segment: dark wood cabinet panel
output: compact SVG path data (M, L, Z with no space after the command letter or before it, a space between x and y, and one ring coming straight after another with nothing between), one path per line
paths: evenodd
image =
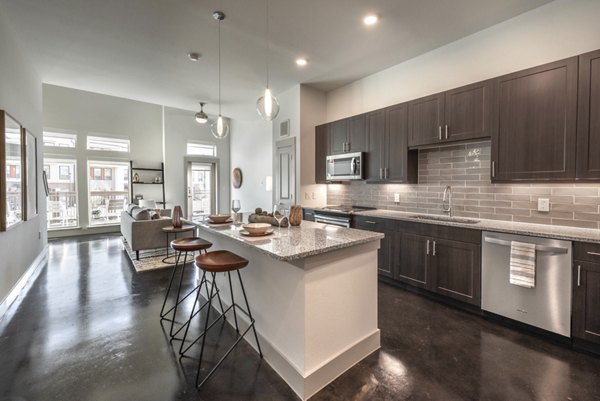
M579 89L577 141L577 171L576 175L578 179L593 180L600 180L600 62L600 50L579 56Z
M329 124L329 134L330 144L329 146L330 154L338 154L345 153L345 144L347 143L348 131L348 119L344 119L342 120L336 121Z
M380 247L378 251L378 272L380 275L392 278L393 277L394 265L397 259L397 246L400 242L400 234L393 229L393 225L389 224L390 222L382 219L364 216L354 216L353 228L377 232L384 234L385 236L380 243Z
M429 288L429 279L430 275L428 271L428 261L431 250L431 239L429 238L409 233L402 233L400 251L400 262L396 269L394 278L399 281L418 287L425 288Z
M444 124L443 131L443 139L446 141L462 141L466 140L490 137L491 135L493 90L493 81L490 80L466 86L445 92Z
M315 182L319 184L320 183L327 183L326 172L326 157L329 153L329 125L326 124L315 127Z
M346 152L363 152L367 151L368 147L367 142L367 114L362 114L360 115L349 118L348 122L348 126L347 143Z
M369 181L378 181L383 180L382 169L385 162L384 158L385 140L385 114L384 110L377 110L367 114L367 127L368 149L365 160L365 178Z
M431 252L431 268L430 266L431 280L435 292L461 301L475 305L480 305L481 272L480 263L480 249L479 245L455 241L440 239L434 239Z
M383 167L384 169L384 178L390 182L417 183L418 165L418 150L408 150L408 105L405 103L385 108L386 134L386 138L383 151L384 159Z
M408 146L416 146L439 143L442 139L442 129L444 114L444 94L441 93L408 102Z
M578 59L575 57L507 75L497 79L498 93L492 137L492 181L533 181L574 179L575 175Z
M572 336L581 339L600 344L600 264L580 261L575 261L573 269L573 294L572 317Z

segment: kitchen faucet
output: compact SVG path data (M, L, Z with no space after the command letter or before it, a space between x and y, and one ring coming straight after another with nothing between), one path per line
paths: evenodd
M452 189L450 185L447 185L445 189L443 195L442 206L442 210L444 213L448 213L449 217L452 217Z

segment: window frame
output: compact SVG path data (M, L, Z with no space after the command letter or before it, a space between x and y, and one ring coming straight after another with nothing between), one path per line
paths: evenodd
M131 153L131 142L129 138L120 137L104 136L100 134L96 134L92 135L86 135L86 150L94 152L106 152L127 153ZM106 148L99 147L93 147L94 142L100 143L105 142L106 144ZM125 145L126 149L119 149L118 144Z
M191 140L186 141L186 156L215 157L217 157L217 144L213 142L205 141ZM195 147L201 149L207 149L210 147L212 150L212 154L202 153L190 153L190 149Z
M43 146L44 148L65 149L76 149L78 141L77 142L78 136L76 132L63 130L47 128L43 130L42 138ZM47 136L52 136L52 135L58 138L67 139L71 139L73 142L73 146L65 146L48 144L46 140Z

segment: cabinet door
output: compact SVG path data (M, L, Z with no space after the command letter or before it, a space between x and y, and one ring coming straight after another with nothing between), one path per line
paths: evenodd
M431 250L431 240L427 237L406 233L402 233L400 255L400 262L396 268L395 275L395 279L414 286L425 288L429 288L428 271L428 261Z
M444 141L459 141L491 137L493 81L484 81L445 92L444 124L443 135Z
M600 110L600 51L585 54L579 57L579 105L577 141L577 178L600 180L600 113L597 111Z
M367 114L360 114L362 115L355 116L349 119L348 124L348 145L346 149L347 152L363 152L367 151L368 147L367 130Z
M415 146L441 143L441 131L443 123L444 103L444 94L442 93L409 102L408 139L408 146Z
M481 282L480 249L478 245L473 244L441 239L433 239L430 262L431 281L435 292L455 299L475 305L480 306L480 286Z
M338 154L345 153L345 145L348 141L348 119L344 119L329 124L330 148L330 154Z
M393 254L395 251L395 244L399 243L399 236L400 234L389 228L385 220L362 216L356 216L354 220L354 228L382 233L386 236L381 240L378 252L378 272L380 275L392 278L395 259Z
M600 344L600 264L586 262L574 261L573 279L572 332L573 337L574 337Z
M367 117L368 149L365 160L366 165L364 166L365 178L369 181L378 181L383 180L382 171L385 143L385 112L382 110L379 110L368 113Z
M498 78L498 95L492 137L492 181L500 182L513 181L541 181L571 179L575 177L577 95L577 71L578 59L574 57L569 59L522 71Z
M386 169L384 172L384 178L388 181L392 182L413 183L417 183L418 154L418 150L408 150L408 105L405 103L389 107L385 111L386 133L383 150L384 160L382 167Z
M315 183L327 183L326 172L326 157L329 153L329 124L321 125L315 128Z

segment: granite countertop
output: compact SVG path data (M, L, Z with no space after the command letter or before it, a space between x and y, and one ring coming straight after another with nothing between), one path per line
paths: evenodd
M600 243L600 230L535 224L478 219L476 223L467 223L472 219L466 218L456 217L451 220L446 216L420 215L420 216L432 216L436 219L426 219L415 217L419 214L405 212L377 209L377 210L358 212L354 215L385 218L429 224L441 225L481 230L534 236L574 241L578 241L594 243Z
M274 233L268 236L260 237L248 237L241 235L242 225L227 224L223 225L210 224L205 222L194 222L200 229L238 241L249 248L253 248L274 258L281 261L291 261L358 245L385 238L383 234L367 231L340 227L307 221L303 221L299 227L281 228L281 237L276 226Z

